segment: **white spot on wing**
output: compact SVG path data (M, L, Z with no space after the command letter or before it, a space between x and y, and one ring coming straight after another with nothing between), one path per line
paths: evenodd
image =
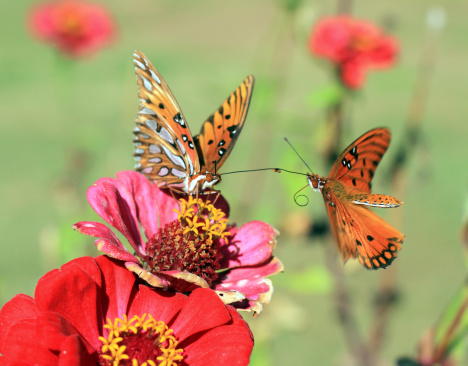
M149 146L149 152L153 154L156 154L161 153L161 150L159 146L157 145L152 144L150 145Z
M186 169L185 163L183 159L179 156L173 154L164 146L162 146L164 152L171 161L176 165L180 167L185 171Z
M161 81L157 75L150 69L151 70L149 70L152 77L159 85L161 85Z
M145 121L145 124L151 129L156 132L157 124L154 120L149 119Z
M153 171L153 167L147 167L141 170L141 172L145 174L151 174Z
M149 91L153 90L152 89L152 86L149 80L144 77L145 76L139 75L143 82L144 87Z
M160 132L158 134L165 140L171 144L175 143L172 137L169 132L165 128L161 128Z
M168 175L169 171L170 170L166 167L163 167L159 170L158 175L162 177L163 177Z
M145 107L143 108L139 111L139 113L144 114L156 115L156 114L152 109Z
M162 162L162 159L159 157L153 157L155 158L148 159L148 162L156 164L158 164Z
M181 178L185 178L187 174L186 173L185 171L181 171L177 169L173 168L172 167L171 172L172 174L177 177Z
M177 145L178 143L179 148L183 155L187 154L186 153L186 151L181 141L179 140L177 140Z
M144 150L140 148L136 148L138 149L135 149L135 154L143 154L144 152Z
M139 61L135 59L134 58L134 63L140 68L143 70L147 70L146 69L145 65Z

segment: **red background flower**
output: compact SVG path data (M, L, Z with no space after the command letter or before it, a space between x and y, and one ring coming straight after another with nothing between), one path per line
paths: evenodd
M363 85L366 71L371 68L388 68L394 64L398 48L396 40L392 37L387 35L380 29L371 23L355 19L348 16L338 16L322 19L316 24L309 39L309 48L312 53L320 57L328 59L337 66L341 82L347 87L353 89L359 88Z
M32 34L39 39L51 43L62 52L72 57L79 57L96 51L109 43L115 36L115 27L113 19L107 9L100 5L85 2L78 0L63 0L37 5L32 9L29 19L29 27Z

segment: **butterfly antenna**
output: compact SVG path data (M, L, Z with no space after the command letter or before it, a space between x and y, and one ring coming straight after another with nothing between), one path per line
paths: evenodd
M309 202L309 200L308 196L301 194L303 195L298 195L298 193L302 191L304 189L308 187L309 185L307 184L299 190L294 194L294 200L297 205L301 207L307 206ZM301 205L298 201L299 197L305 197L306 199L306 203L302 204Z
M251 172L255 172L262 171L271 170L274 172L280 173L284 171L285 172L293 174L306 175L308 174L292 171L286 169L278 168L260 168L262 169L243 170L239 171L235 171L226 173L222 173L223 176L229 174L238 173Z
M284 139L290 146L294 151L296 154L305 165L310 171L313 175L313 171L312 170L305 161L296 150L286 137L284 137Z

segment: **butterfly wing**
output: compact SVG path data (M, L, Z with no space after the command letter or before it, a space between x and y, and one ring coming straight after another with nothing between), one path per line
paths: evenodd
M213 173L221 167L229 155L235 144L244 124L248 110L253 89L254 83L254 78L251 74L242 83L207 120L204 124L199 135L195 136L195 144L199 154L202 158L201 171L208 171Z
M390 130L386 128L376 128L364 134L348 146L338 158L332 167L329 177L338 180L346 186L352 188L356 188L362 192L370 193L371 189L371 182L377 167L390 144L391 136Z
M324 189L323 194L324 199L331 225L333 234L345 262L351 257L358 259L362 265L369 269L374 269L385 268L390 265L397 255L405 238L403 234L394 228L364 206L354 204L350 201L342 200L330 190Z
M134 131L135 136L134 140L135 148L134 156L137 161L136 169L144 174L149 178L157 182L159 186L182 187L185 177L200 172L200 165L197 152L184 116L176 100L168 86L162 77L142 52L134 51L134 62L139 90L140 107Z

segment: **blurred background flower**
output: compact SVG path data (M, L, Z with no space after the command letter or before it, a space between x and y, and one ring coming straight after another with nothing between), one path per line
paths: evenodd
M397 41L392 37L387 35L378 27L370 22L357 19L350 16L343 15L339 16L322 18L317 22L309 39L309 48L312 53L319 57L327 59L337 67L337 72L342 83L347 87L351 89L356 89L361 88L365 80L365 74L368 69L382 69L391 67L394 63L397 55L398 49Z
M38 39L52 45L64 54L72 58L85 56L97 51L107 45L114 39L116 31L116 26L114 20L109 11L105 6L79 0L60 0L52 2L42 3L34 5L29 13L28 23L31 34Z

